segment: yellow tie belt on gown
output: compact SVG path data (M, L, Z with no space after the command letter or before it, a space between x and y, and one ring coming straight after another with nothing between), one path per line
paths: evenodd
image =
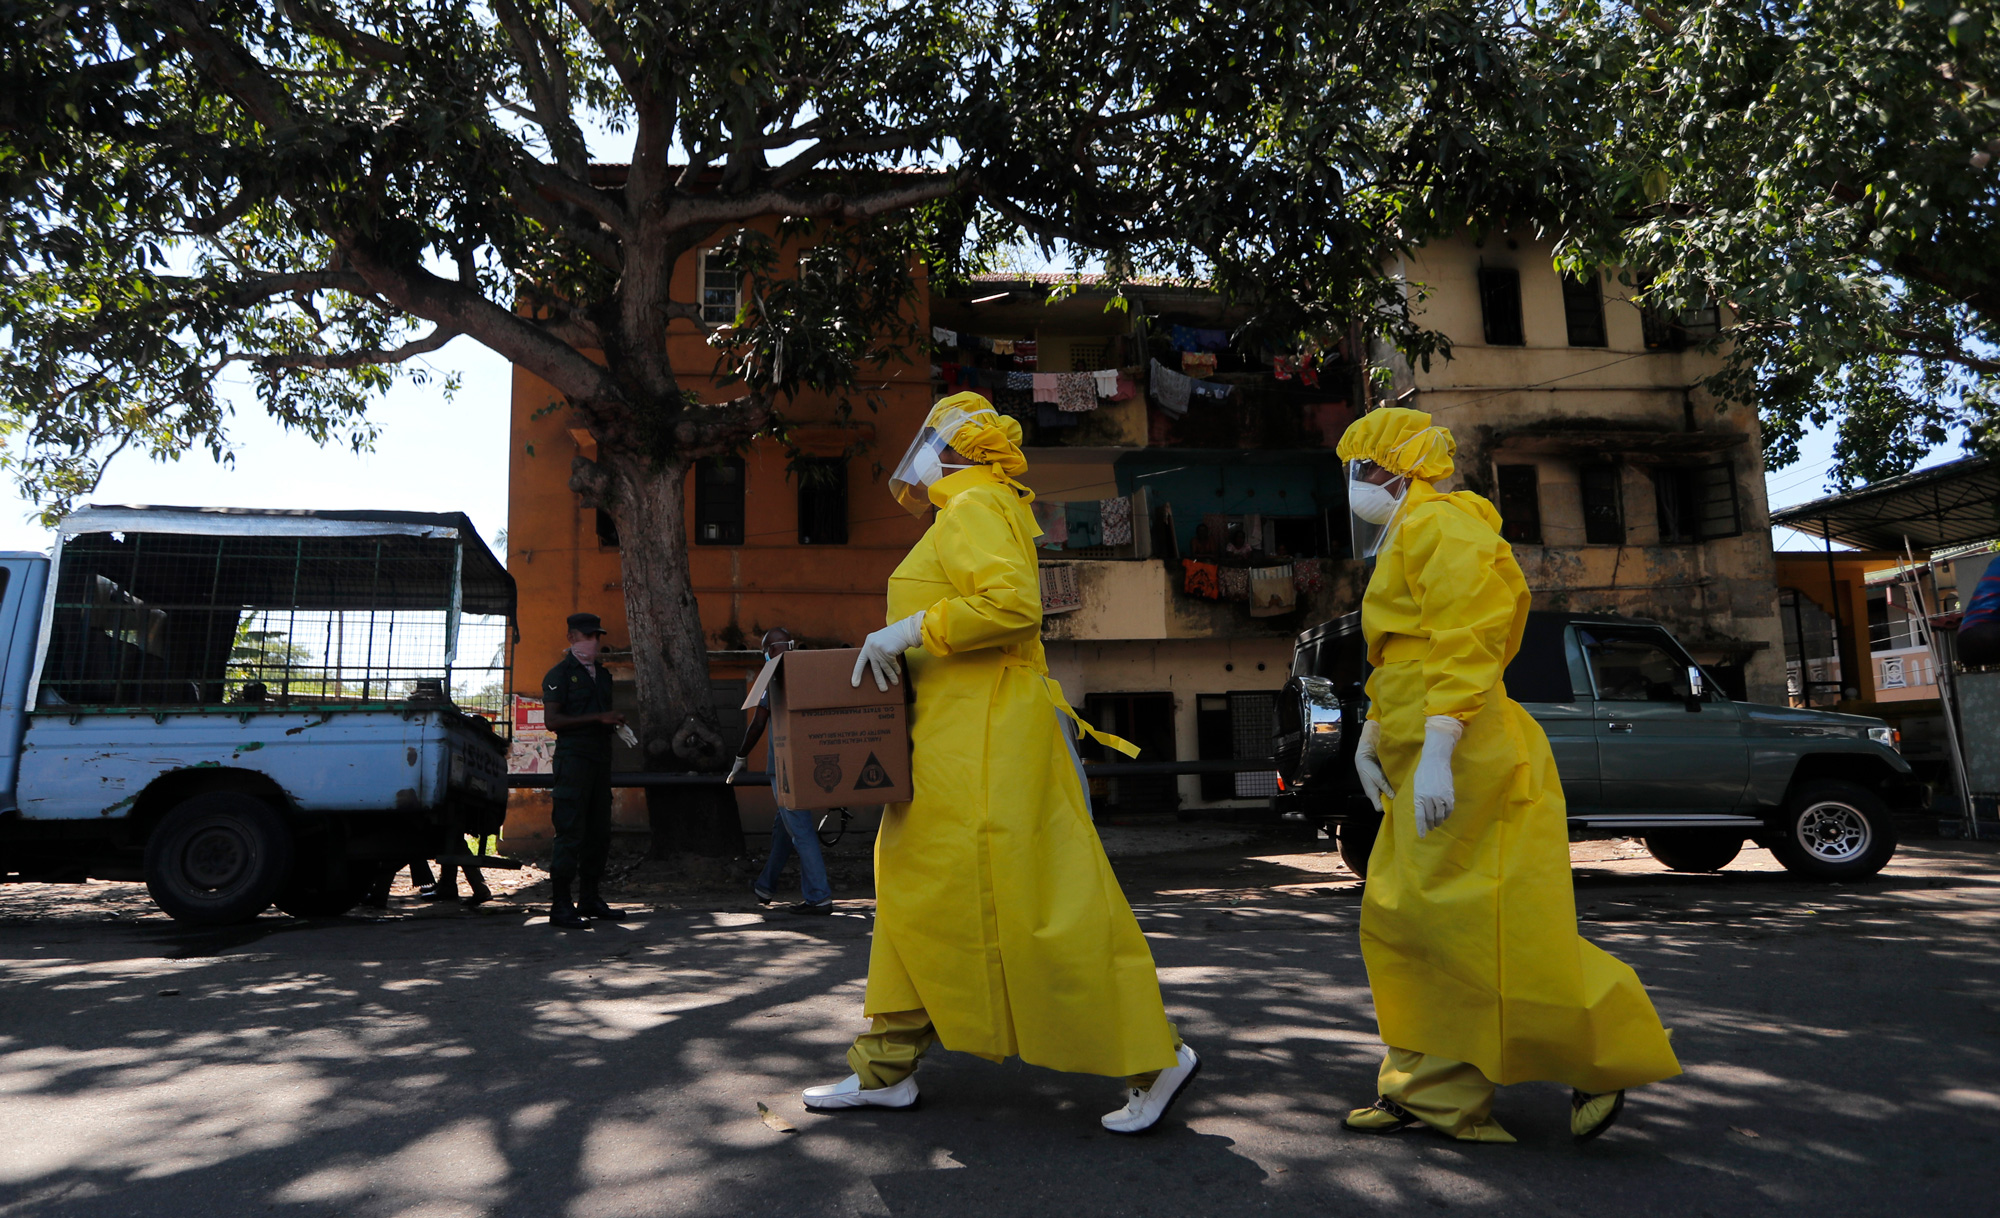
M1141 751L1138 746L1116 735L1099 730L1082 718L1066 699L1058 682L1023 657L1003 653L1003 666L1025 668L1042 682L1053 705L1075 722L1081 733L1128 757L1136 758Z
M1392 634L1384 638L1381 647L1382 663L1393 663L1422 661L1429 649L1431 640L1414 636Z

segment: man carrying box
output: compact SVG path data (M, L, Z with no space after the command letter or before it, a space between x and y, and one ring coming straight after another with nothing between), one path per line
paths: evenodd
M776 901L775 891L789 856L795 851L798 856L803 901L785 907L789 913L805 915L829 915L834 911L830 887L812 813L786 806L781 802L777 808L772 829L772 843L766 866L751 888L760 904L769 905ZM769 688L761 695L727 779L733 785L747 768L749 755L771 720ZM792 635L781 626L768 631L763 638L763 649L768 661L774 661L793 647ZM767 769L775 772L774 749L768 749Z

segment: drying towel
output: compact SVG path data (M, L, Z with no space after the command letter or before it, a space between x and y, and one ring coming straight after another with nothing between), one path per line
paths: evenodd
M1219 352L1228 348L1227 330L1196 328L1175 325L1170 330L1171 342L1175 349L1184 352Z
M1151 363L1151 391L1153 400L1164 410L1176 416L1184 414L1187 410L1193 381L1183 374L1168 368L1155 360Z
M1116 399L1120 378L1116 369L1095 371L1091 374L1095 381L1095 390L1098 397Z
M1248 601L1249 584L1248 569L1240 567L1220 567L1218 578L1221 599L1236 602Z
M1111 396L1112 400L1121 402L1132 399L1138 391L1135 380L1121 372L1115 373L1114 390Z
M940 346L947 347L956 347L958 343L958 335L952 330L934 326L931 332L935 343Z
M1321 562L1318 558L1296 560L1293 565L1293 580L1295 589L1302 594L1310 594L1320 591L1323 585L1323 578Z
M1064 413L1054 404L1038 402L1035 406L1035 418L1038 429L1053 429L1075 427L1080 420L1080 416L1072 413Z
M1062 412L1077 413L1095 410L1098 405L1094 375L1088 371L1063 374L1056 374L1057 384L1057 400L1059 408Z
M1099 501L1071 501L1065 504L1068 535L1065 545L1067 549L1078 549L1103 545Z
M1034 374L1030 372L1018 371L1009 371L1006 375L1006 387L1010 389L1031 392L1034 386Z
M1037 372L1032 374L1033 400L1039 403L1058 403L1058 374Z
M1032 513L1042 532L1038 545L1046 549L1061 549L1067 538L1066 514L1064 504L1058 501L1037 500L1030 505Z
M1073 566L1065 563L1039 563L1042 610L1045 616L1072 611L1081 608L1081 599Z
M1024 422L1035 418L1037 408L1032 401L1030 390L1023 388L1013 388L1010 383L1006 387L995 387L991 395L995 408L1003 414Z
M1130 544L1133 540L1133 529L1131 503L1129 499L1120 497L1100 501L1103 544L1111 546Z
M1183 562L1184 576L1183 590L1186 594L1214 600L1219 598L1218 571L1216 564L1189 559Z
M1216 370L1216 356L1212 353L1208 353L1188 351L1181 354L1182 372L1194 377L1204 378L1213 374Z
M1292 612L1296 605L1296 590L1294 584L1294 572L1291 565L1249 568L1249 612L1251 617L1270 617Z
M1031 364L1035 362L1037 355L1037 343L1033 341L1016 340L1014 346L1014 355L1017 360Z

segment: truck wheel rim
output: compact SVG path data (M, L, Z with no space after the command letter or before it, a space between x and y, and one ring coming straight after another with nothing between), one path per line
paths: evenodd
M183 852L183 873L188 881L198 889L212 893L222 890L239 881L250 862L252 852L241 834L233 826L215 825L205 827L190 837Z
M1831 801L1813 804L1802 813L1797 823L1797 838L1807 852L1819 861L1830 863L1850 862L1864 855L1872 843L1872 830L1866 818L1851 806Z

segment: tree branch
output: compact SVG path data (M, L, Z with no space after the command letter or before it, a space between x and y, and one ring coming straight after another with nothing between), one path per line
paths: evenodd
M391 349L367 349L330 354L310 353L275 353L263 355L238 354L230 357L234 361L247 363L265 372L289 369L350 370L370 366L401 363L411 358L438 350L461 334L439 326L429 335Z

